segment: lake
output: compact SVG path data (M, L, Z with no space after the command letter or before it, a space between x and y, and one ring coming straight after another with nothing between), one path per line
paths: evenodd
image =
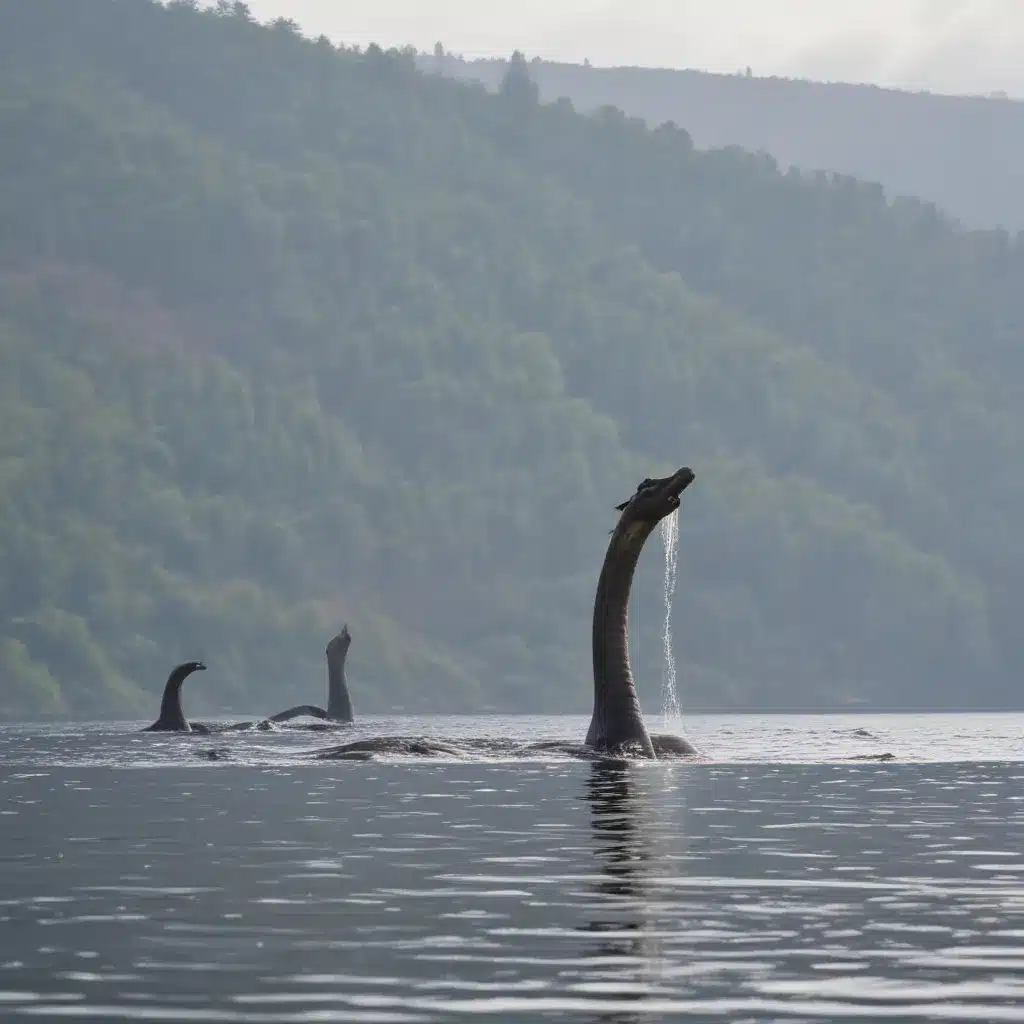
M688 718L687 733L707 755L702 764L585 762L551 754L433 758L394 756L359 762L311 762L310 753L352 736L421 735L457 742L465 738L580 739L586 718L511 716L366 719L353 729L318 734L295 729L208 737L137 734L138 723L0 726L0 1020L367 1022L492 1021L1024 1021L1024 715L734 716ZM848 759L887 752L897 759L886 764Z

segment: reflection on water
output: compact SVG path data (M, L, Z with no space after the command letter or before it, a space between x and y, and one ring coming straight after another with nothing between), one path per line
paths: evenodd
M592 918L583 926L584 930L601 935L601 939L588 955L602 960L607 975L616 961L627 964L647 961L653 954L652 941L646 934L643 899L646 889L644 883L650 872L651 851L645 843L642 831L643 798L630 778L630 765L612 761L594 762L586 782L586 794L591 810L591 825L595 839L594 856L602 874L593 886L597 898ZM646 997L641 987L638 991L636 973L628 969L625 977L618 973L615 982L605 981L601 987L605 993L629 1000L641 1000ZM610 1011L597 1014L596 1020L617 1024L629 1024L642 1018L638 1013Z
M29 763L0 765L0 1020L441 1021L485 1017L503 1022L820 1021L1024 1021L1024 767L1017 762L928 764L634 764L605 761L291 763L277 766L165 763L162 768L124 767L90 764L68 766L70 739L58 729L50 742L64 766L43 765L44 732L34 738Z

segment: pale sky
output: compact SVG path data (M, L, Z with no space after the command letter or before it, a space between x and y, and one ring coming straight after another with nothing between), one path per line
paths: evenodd
M409 45L428 51L439 40L449 50L468 56L508 56L513 49L552 60L665 67L689 67L731 73L749 65L757 76L776 74L826 80L860 82L954 93L986 93L998 90L1024 97L1024 0L368 0L250 0L251 11L262 20L280 15L294 18L307 34L324 33L337 42L352 44Z

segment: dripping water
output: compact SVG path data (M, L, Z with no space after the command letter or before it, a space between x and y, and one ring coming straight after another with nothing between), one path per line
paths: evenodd
M681 714L677 690L677 677L672 638L671 619L672 602L676 588L679 530L677 510L660 521L660 530L664 553L664 609L662 687L662 712L665 729L670 729L679 722Z

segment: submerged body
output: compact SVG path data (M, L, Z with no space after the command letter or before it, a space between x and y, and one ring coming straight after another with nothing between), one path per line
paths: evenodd
M629 660L628 641L628 603L635 569L645 543L659 522L679 507L681 493L694 479L693 471L684 467L670 477L643 480L634 496L617 508L622 512L619 521L612 533L596 591L593 616L592 643L594 683L594 705L592 718L585 742L588 747L607 753L637 753L646 757L695 755L697 751L685 738L672 736L651 736L644 722Z

